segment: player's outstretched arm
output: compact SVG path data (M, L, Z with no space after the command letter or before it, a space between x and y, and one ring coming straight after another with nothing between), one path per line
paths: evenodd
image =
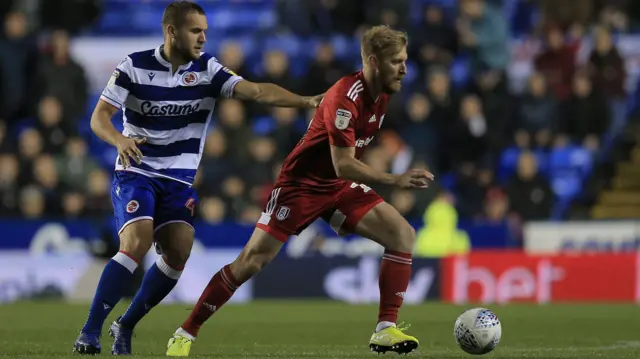
M277 85L270 83L256 83L244 80L240 80L234 87L234 98L247 101L254 101L261 104L278 107L313 108L318 107L324 95L312 96L301 96L293 93Z
M417 169L411 170L401 175L396 175L378 171L369 166L363 162L355 158L355 147L339 147L331 145L331 153L333 165L337 176L342 179L351 180L355 182L372 183L379 183L396 186L402 188L428 188L428 181L433 180L434 176L427 171Z
M145 143L147 139L135 139L129 138L120 133L112 124L111 119L119 109L100 98L91 116L90 126L93 132L101 139L117 148L119 156L124 168L130 167L129 157L133 158L139 165L141 163L142 155L141 151L137 147L137 145Z

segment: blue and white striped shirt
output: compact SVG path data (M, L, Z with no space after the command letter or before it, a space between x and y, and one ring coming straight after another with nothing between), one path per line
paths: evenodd
M203 52L200 59L181 66L172 76L171 65L161 56L161 46L155 49L130 54L117 67L102 94L101 99L123 110L124 129L123 134L129 137L146 137L147 143L138 146L143 155L142 164L138 165L133 160L128 170L152 177L161 177L175 180L189 185L193 183L198 166L201 159L208 127L217 97L232 97L234 85L242 78L223 66L213 57ZM124 170L122 165L117 158L115 170Z

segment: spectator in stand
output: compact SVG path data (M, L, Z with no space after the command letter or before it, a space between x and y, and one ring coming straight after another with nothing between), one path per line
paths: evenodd
M629 17L627 14L627 12L622 9L621 4L607 4L600 12L599 17L600 25L609 28L616 33L626 33L630 30L631 24ZM631 0L629 5L632 7L637 6L638 2L634 0Z
M348 36L352 36L364 21L365 7L364 0L351 0L347 1L341 0L308 0L312 9L311 13L318 26L317 27L321 34L337 33Z
M411 0L367 0L365 9L366 13L367 23L371 25L385 24L393 28L406 31L409 26L411 10Z
M95 169L88 174L85 197L85 208L87 215L98 218L112 212L111 195L111 183L108 173L101 169Z
M245 53L241 45L235 42L229 41L225 41L221 46L219 51L220 57L220 63L224 65L239 75L244 77L249 76L249 72L246 65L245 60Z
M221 198L217 197L204 197L199 201L198 212L198 218L201 218L205 223L212 224L217 224L223 222L227 216L225 208L225 203Z
M471 85L471 91L479 96L487 123L487 144L489 153L493 157L497 156L507 143L504 139L508 136L507 126L509 122L513 104L512 97L508 91L506 78L503 72L490 69L485 69L474 73L474 81Z
M85 197L79 191L73 190L65 192L62 196L62 211L65 218L70 219L78 219L86 216L85 205Z
M574 78L573 85L573 93L566 105L564 118L563 133L567 135L573 140L581 143L588 148L592 150L598 149L602 135L603 135L608 127L610 122L609 118L610 114L605 98L598 92L594 90L587 74L579 71Z
M240 101L233 99L228 99L218 103L219 124L219 128L226 140L228 148L228 153L231 154L231 159L243 164L248 156L247 145L251 137L251 130L247 123L247 119L245 107Z
M466 218L473 218L482 213L484 201L488 191L495 185L495 180L492 168L482 167L476 168L476 166L461 166L454 189L456 194L463 200L458 201L456 207L461 217Z
M57 98L50 96L45 96L40 102L38 108L38 121L36 127L43 136L44 141L45 151L51 153L61 153L67 140L73 133L73 127L71 123L63 118L64 112L62 105Z
M17 157L11 154L2 154L0 157L0 215L4 217L13 217L18 215L18 196L20 183L19 182L20 166Z
M558 24L563 27L566 28L575 23L587 24L592 17L594 6L594 0L540 0L540 10L542 17L541 22L543 26L547 26L551 24Z
M413 30L410 44L411 58L418 63L420 71L419 77L427 76L426 70L433 65L438 65L448 67L452 62L457 51L457 34L455 29L452 25L445 21L444 15L441 7L434 3L429 3L425 8L423 21Z
M240 176L235 174L230 174L222 182L220 190L220 198L224 201L226 209L225 212L228 214L229 218L239 218L243 210L246 206L249 198L249 191L246 182L242 180Z
M32 83L32 75L35 71L37 51L35 38L29 32L29 25L25 14L18 12L13 12L8 14L4 22L4 35L0 40L0 115L11 121L28 116L28 104L29 90L28 85Z
M624 60L620 54L613 41L611 32L606 27L598 27L595 32L595 46L589 58L588 65L588 70L594 87L600 90L608 101L611 112L611 126L610 130L612 134L616 135L621 132L626 123L626 110L627 112L625 82L627 78Z
M65 146L65 152L56 156L56 166L60 175L61 183L70 188L76 188L85 189L87 185L87 179L90 173L98 168L98 165L94 159L89 156L87 145L85 141L79 137L70 137Z
M273 49L265 52L262 57L261 72L256 78L256 82L262 82L273 83L293 92L299 92L300 87L299 84L294 77L291 72L290 60L285 52L279 50ZM249 113L251 117L268 115L268 109L264 106L252 103Z
M39 132L36 129L28 128L19 133L18 153L21 167L20 174L21 172L21 178L20 183L25 181L24 175L30 173L33 161L43 152L43 139Z
M309 95L323 93L332 86L343 76L351 70L346 64L336 59L334 46L329 42L321 42L315 50L315 57L308 69L304 78L305 84L301 89L305 95Z
M566 100L570 97L571 91L571 84L576 68L575 52L564 43L564 33L560 27L554 26L547 30L546 35L546 49L535 58L534 63L535 70L544 76L548 87L555 96L557 100L561 102Z
M52 215L47 210L44 196L41 190L36 186L30 185L21 189L19 197L19 202L20 218L27 219L38 219L46 215Z
M277 151L276 157L280 158L284 158L294 147L298 142L306 130L307 128L303 120L299 117L299 113L298 109L293 108L275 107L270 110L272 115L271 119L276 126L269 132L270 136L275 140Z
M472 73L483 68L503 72L508 65L510 59L508 51L508 29L506 21L498 8L485 3L485 0L460 0L461 17L457 20L456 25L458 32L459 41L461 45L472 52Z
M499 187L495 187L487 191L484 201L484 208L481 217L484 222L491 224L503 224L507 219L509 208L509 200L505 193Z
M538 147L547 147L551 138L551 133L558 129L559 125L559 113L558 104L555 98L548 90L545 77L539 73L535 73L529 78L527 91L521 99L517 119L517 132L526 132L529 137L536 139ZM517 135L522 137L522 134Z
M61 103L64 110L64 117L70 120L75 124L78 118L85 113L88 97L88 85L85 76L84 70L71 56L69 52L69 41L68 32L61 30L57 30L52 33L50 46L52 51L41 57L38 65L37 86L40 96L48 95L57 98Z
M198 171L199 177L197 178L202 178L202 183L197 186L199 194L206 195L212 194L228 173L233 172L234 168L231 154L228 148L227 140L223 133L218 129L213 129L208 135L205 144L202 162Z
M405 119L400 129L399 133L409 147L410 146L415 152L416 156L425 157L437 152L437 148L434 144L437 137L437 133L431 120L431 105L427 97L420 93L415 93L407 101Z
M249 149L250 156L249 163L241 168L242 178L244 178L247 185L250 188L269 182L272 174L272 169L276 162L274 157L276 153L277 145L271 138L261 136L259 137L254 137L247 145Z
M459 96L456 91L452 88L450 78L446 69L441 67L431 67L426 78L427 86L426 92L429 102L429 122L437 136L434 140L434 145L436 149L430 156L433 161L433 167L438 172L447 172L453 168L451 154L448 150L449 143L447 141L448 135L453 131L453 127L456 122L451 119L457 119L459 115Z
M0 154L9 152L13 152L12 149L14 148L15 142L14 144L15 140L12 137L7 134L8 131L6 122L1 119L0 120Z
M479 98L475 95L467 95L461 100L460 117L455 123L451 133L449 134L448 147L452 154L453 162L455 164L471 163L475 164L480 162L488 152L487 133L487 122L482 109L482 104Z
M46 212L52 214L59 213L61 209L61 192L64 188L60 185L59 175L53 157L47 154L43 154L36 158L33 164L30 181L29 182L36 184L44 196Z
M506 187L506 191L512 211L520 217L522 221L540 220L549 219L551 212L554 202L554 196L549 183L538 171L538 165L537 160L534 154L530 152L523 152L519 158L517 172Z

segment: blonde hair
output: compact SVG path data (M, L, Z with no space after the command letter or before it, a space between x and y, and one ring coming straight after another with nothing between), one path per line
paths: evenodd
M407 33L393 29L386 25L379 25L371 28L364 33L361 43L361 55L364 63L366 63L369 56L373 55L379 58L382 58L391 54L395 54L408 45L408 37Z

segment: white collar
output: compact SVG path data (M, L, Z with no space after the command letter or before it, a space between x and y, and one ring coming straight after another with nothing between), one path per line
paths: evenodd
M165 59L162 54L162 49L164 45L161 45L156 48L154 52L154 56L159 63L164 66L171 70L172 70L172 64L166 60ZM178 73L181 70L185 70L191 67L192 65L192 61L191 61L186 64L181 65L177 70Z

